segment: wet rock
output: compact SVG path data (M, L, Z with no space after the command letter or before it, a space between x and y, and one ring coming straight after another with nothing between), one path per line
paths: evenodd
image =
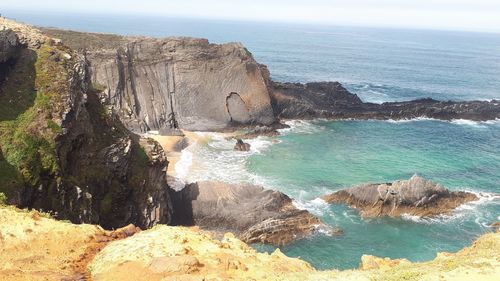
M171 192L174 204L174 210L173 223L180 225L196 225L202 228L219 232L229 231L234 233L242 240L249 243L261 242L277 245L284 245L296 239L310 234L316 231L317 226L321 224L320 220L305 210L299 210L292 204L292 200L284 194L279 192L265 189L259 186L244 184L230 184L219 182L198 182L187 186L179 192Z
M375 119L388 120L409 119L423 117L446 120L459 119L465 119L477 121L493 120L500 117L500 101L496 100L490 101L463 101L459 102L449 101L440 101L429 98L400 102L389 102L378 104L364 102L355 94L350 93L339 82L317 82L304 84L296 83L279 83L268 80L268 86L271 97L272 106L276 117L288 119L309 118L354 119Z
M244 142L240 139L237 139L237 141L234 147L234 150L241 151L249 151L250 149L250 144Z
M458 191L449 191L442 186L415 175L408 180L402 180L391 183L379 184L366 184L338 191L334 193L321 197L326 201L330 203L344 203L359 210L362 217L368 217L389 216L396 217L404 214L413 215L421 217L430 217L451 212L460 205L478 199L476 195L468 192Z

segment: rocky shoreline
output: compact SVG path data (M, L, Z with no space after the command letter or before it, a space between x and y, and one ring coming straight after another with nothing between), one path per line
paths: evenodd
M91 223L111 230L133 224L125 233L148 229L160 224L198 226L209 230L230 231L247 243L269 243L280 246L314 233L322 222L307 211L297 209L285 194L256 186L208 182L190 183L176 191L169 185L168 160L164 148L155 140L141 135L153 131L158 131L160 135L174 135L182 140L182 130L233 131L246 127L248 131L234 138L244 138L276 134L276 130L283 127L279 119L300 118L408 119L422 116L447 120L458 118L483 121L500 118L500 105L499 101L443 102L426 99L417 101L377 104L364 103L336 82L301 84L279 83L272 81L266 67L258 64L242 44L210 44L208 40L182 37L162 39L86 33L49 29L38 29L0 17L0 168L0 195L5 194L7 203L25 208L51 212L54 217L80 224ZM332 202L345 202L365 208L367 214L377 213L390 215L409 211L397 196L381 200L363 188L357 192L348 190L326 198ZM472 200L472 196L447 193L437 186L432 186L433 194L423 191L409 203L427 207L424 216L448 212L460 204ZM199 259L154 260L152 277L201 272ZM236 247L246 253L253 251L238 240L228 246L179 228L175 230L165 226L148 231L152 236L175 233L175 245L186 244L178 235L194 236L196 241L207 239L219 248ZM81 231L97 244L103 236L125 236L95 227L60 226L66 231ZM241 261L230 260L218 263L209 270L232 269L245 271ZM94 264L89 267L97 279L108 280L111 276ZM289 258L277 253L279 261L286 272L292 271ZM296 261L298 270L313 271L306 262ZM165 267L171 262L181 269L165 274ZM193 249L182 247L183 255L192 257ZM124 274L118 264L109 274ZM387 190L399 184L369 187ZM25 233L39 224L34 218ZM246 150L251 148L240 142L236 149ZM427 208L446 202L446 208ZM74 244L89 242L78 236ZM340 230L330 228L329 233L340 234ZM137 270L145 264L133 264ZM2 247L5 239L2 233L0 240ZM13 227L10 222L1 227ZM185 144L175 148L181 151ZM138 247L142 244L133 240Z
M500 119L500 100L484 101L440 101L429 98L400 102L387 102L380 104L368 103L364 102L356 95L349 92L339 82L322 82L303 84L281 83L269 81L269 90L275 117L286 119L310 119L317 118L366 120L370 119L387 120L408 120L422 117L443 120L463 119L475 121L484 121Z

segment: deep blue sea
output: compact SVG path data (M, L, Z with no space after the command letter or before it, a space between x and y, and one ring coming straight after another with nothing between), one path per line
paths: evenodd
M292 197L298 207L308 209L329 225L344 228L344 236L334 237L319 233L282 248L283 252L291 256L299 256L319 268L356 268L359 264L361 255L366 254L419 261L433 259L438 251L456 251L470 244L476 237L490 230L487 225L500 219L500 121L474 122L459 120L448 122L421 119L402 121L287 121L291 128L283 130L279 137L261 137L251 140L252 150L247 153L233 152L234 143L215 133L199 133L200 141L186 149L176 167L177 175L186 180L214 179L235 182L251 182L282 191ZM320 81L339 81L366 101L379 102L430 97L443 100L500 99L500 34L326 26L238 22L129 16L103 16L71 15L2 11L6 16L33 24L78 30L132 35L204 37L215 43L238 41L243 43L260 63L267 64L274 80L297 82ZM416 173L454 190L467 190L477 193L481 199L477 202L464 205L451 214L431 219L421 219L409 216L399 219L384 218L364 220L353 210L341 205L329 205L316 198L339 189L367 182L386 182L408 178ZM255 245L261 251L271 251L272 247Z

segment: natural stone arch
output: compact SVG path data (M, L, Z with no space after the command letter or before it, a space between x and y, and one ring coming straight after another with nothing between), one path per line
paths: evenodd
M242 123L248 123L251 119L251 117L247 107L245 103L241 98L239 94L235 92L231 92L226 98L226 108L229 115L230 119L231 122Z

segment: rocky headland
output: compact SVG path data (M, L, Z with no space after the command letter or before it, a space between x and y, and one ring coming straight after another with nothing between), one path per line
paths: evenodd
M92 82L105 89L101 97L131 130L139 133L154 130L165 132L176 129L197 130L203 131L212 130L220 130L234 125L249 124L271 125L275 120L270 102L270 97L258 64L248 50L238 43L231 43L219 45L210 43L205 39L178 37L159 39L139 37L127 37L48 29L44 29L45 33L53 37L61 38L66 44L76 50L84 50L89 62Z
M339 82L320 82L303 84L295 83L280 83L269 80L268 85L275 117L282 119L307 119L318 118L341 119L354 119L365 120L369 119L388 120L396 120L420 118L430 118L444 120L463 119L477 121L483 121L500 119L500 100L484 101L440 101L429 98L400 102L387 102L379 104L364 102L355 94L350 93Z
M158 224L197 225L211 231L231 231L248 243L262 242L281 245L313 233L321 222L306 211L297 209L285 194L254 186L207 182L192 183L173 191L167 174L169 163L163 146L143 134L152 131L184 140L182 130L230 131L250 127L247 137L263 134L276 134L280 118L312 118L403 119L426 116L431 118L485 120L499 118L500 103L496 102L444 102L425 100L377 105L364 102L335 82L303 84L278 83L271 80L268 72L240 43L210 44L206 39L130 37L36 28L0 17L0 201L23 208L50 212L53 217L82 225L54 221L35 211L28 212L9 207L0 207L0 245L2 249L0 275L2 280L49 280L93 278L97 280L136 279L222 279L216 275L225 272L227 278L244 279L253 276L263 280L372 279L399 276L437 277L428 269L434 269L449 277L466 273L479 277L498 276L498 234L487 235L473 247L453 256L438 257L434 262L416 264L366 257L368 272L317 272L306 262L286 257L278 251L271 255L258 253L229 233L221 242L196 229L182 227L154 226ZM457 194L425 182L421 191L407 191L405 184L396 183L342 192L352 205L372 203L372 212L392 215L418 207L423 216L447 211L474 198L468 193ZM116 232L104 230L130 226ZM130 238L124 237L152 228ZM479 266L473 258L484 260ZM385 197L377 196L379 188Z
M330 203L341 203L346 204L360 211L361 216L365 218L385 216L398 217L405 214L422 217L430 217L450 213L459 206L468 202L477 200L478 198L475 194L462 191L449 191L441 185L414 175L408 180L400 180L392 183L374 184L365 184L342 190L336 192L322 197L326 201Z

